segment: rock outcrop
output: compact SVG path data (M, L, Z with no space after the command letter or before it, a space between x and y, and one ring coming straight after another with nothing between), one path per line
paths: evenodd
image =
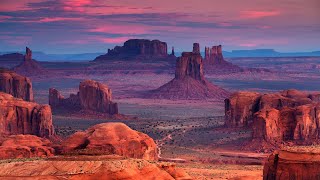
M0 91L3 92L10 94L15 97L18 98L20 98L27 101L33 101L33 95L32 84L30 79L8 70L0 70Z
M150 160L157 160L158 158L157 146L156 145L152 138L147 135L140 132L135 131L131 129L123 123L103 123L91 127L83 132L77 132L69 137L62 145L62 150L61 150L63 154L93 154L97 155L114 154L126 157L143 159Z
M0 92L0 134L4 135L21 134L30 134L42 137L53 137L55 133L54 132L54 128L52 122L52 116L51 109L49 105L40 105L36 103L24 101L21 99L14 98L12 95Z
M24 55L19 53L9 53L11 54L6 54L0 55L0 59L1 67L5 68L9 68L10 69L18 65L23 62L24 58Z
M320 105L318 99L319 93L305 93L295 90L287 90L279 93L269 94L261 94L253 92L239 92L234 94L229 98L225 100L225 117L226 119L225 124L229 127L252 127L253 133L252 138L261 142L264 141L274 145L279 145L283 143L291 142L295 144L311 144L317 142L320 138Z
M319 147L311 148L313 147L292 147L292 148L280 150L281 151L276 151L270 155L267 161L264 166L263 177L264 180L286 180L290 179L303 180L319 179L320 175L320 156Z
M123 46L117 46L113 49L108 49L108 53L104 55L99 56L94 60L96 61L111 60L149 60L153 61L158 60L165 60L171 57L168 55L167 48L167 43L157 40L135 39L131 39L127 41L126 41Z
M243 71L243 69L238 66L231 63L225 60L223 56L222 50L222 46L220 45L217 46L207 47L205 47L205 49L204 68L207 73L225 71Z
M71 179L84 179L88 180L101 179L112 180L116 179L135 180L142 179L185 180L190 180L192 179L186 172L181 169L176 167L175 164L169 163L156 163L145 160L131 159L120 159L116 157L104 156L71 156L69 157L51 157L45 160L36 160L24 162L4 162L0 164L0 177L6 179Z
M6 137L1 137L0 142L1 143L0 148L0 159L10 159L23 158L42 157L46 157L53 156L54 154L54 150L51 146L51 142L47 139L42 138L32 135L23 135L19 134L21 135L13 135Z
M166 84L151 92L151 98L170 99L221 99L226 97L230 94L227 91L211 83L205 79L203 73L203 69L202 58L199 51L199 44L195 43L193 48L195 52L183 52L181 57L178 58L176 62L175 78Z
M68 109L73 111L86 110L93 111L110 114L111 115L118 114L118 107L117 103L112 102L112 94L111 90L105 85L101 83L91 80L86 80L80 83L79 88L79 92L76 94L71 94L69 98L65 98L61 95L59 91L53 88L49 88L49 103L53 109Z
M24 57L24 61L22 63L12 69L16 72L23 75L37 75L45 73L46 71L38 62L32 59L32 52L27 46L26 49L26 53Z

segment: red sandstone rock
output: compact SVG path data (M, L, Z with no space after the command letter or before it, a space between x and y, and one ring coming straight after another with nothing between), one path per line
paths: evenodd
M76 95L72 93L69 98L64 98L56 89L52 88L49 89L49 103L53 108L58 109L68 109L74 111L87 110L99 112L106 113L111 115L118 114L118 107L117 103L112 102L112 93L108 86L98 82L91 80L86 80L81 82L79 86L79 91Z
M3 70L1 70L0 73L0 91L3 92L10 94L17 98L21 98L27 101L33 101L33 97L32 84L29 78L25 77L11 71Z
M24 61L22 63L12 69L16 72L25 75L37 75L45 73L46 71L38 62L32 59L32 52L27 46L26 49L26 53L24 57Z
M177 168L174 164L164 163L159 164L145 160L129 159L118 159L114 157L104 156L73 156L69 157L51 157L45 160L38 160L23 162L15 162L7 163L5 162L0 164L0 177L7 179L31 179L35 180L46 179L65 179L74 180L78 179L85 180L94 180L98 179L111 180L119 179L126 180L154 179L169 180L188 180L192 179L188 174L181 169Z
M8 159L23 158L42 157L53 156L54 152L54 150L51 146L51 142L49 140L35 136L31 135L11 135L11 136L3 138L1 138L0 153L0 159Z
M156 145L152 138L140 132L135 131L131 129L123 123L103 123L91 127L84 132L78 132L70 136L62 145L62 153L67 154L89 154L102 155L115 154L120 155L125 157L138 158L150 160L157 160L158 158L157 146Z
M221 99L228 96L229 92L211 83L204 78L203 71L202 58L200 53L187 52L183 52L181 57L177 58L176 65L175 78L166 84L151 92L151 94L149 97L153 98L168 99ZM195 44L194 50L197 51L199 45Z
M51 109L49 105L40 105L36 103L24 101L22 99L18 99L8 94L0 92L0 134L31 134L36 135L42 137L50 137L54 136L54 129L52 123L52 116Z
M277 151L270 155L267 161L264 166L263 179L266 180L289 180L287 179L304 180L319 179L320 175L320 155L319 151L313 151L312 148L300 147L293 148Z

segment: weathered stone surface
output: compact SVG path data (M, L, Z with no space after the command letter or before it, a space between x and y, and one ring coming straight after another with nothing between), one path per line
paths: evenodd
M3 92L10 94L17 98L21 98L27 101L33 101L33 93L31 80L28 78L20 75L11 71L5 70L0 70L0 91Z
M277 146L283 143L306 144L316 143L320 138L320 104L307 97L313 97L318 95L318 93L306 93L295 90L287 90L279 93L267 94L262 95L258 93L244 92L240 92L233 94L230 98L225 100L226 109L225 114L226 119L225 124L229 127L240 127L244 126L251 127L252 125L253 132L252 136L254 140L257 140L261 142L263 141L273 145Z
M228 96L229 92L211 83L204 78L203 69L202 58L200 53L188 52L183 52L181 57L178 58L176 62L175 78L166 84L151 92L151 98L170 99L222 99ZM199 46L196 42L193 51L197 51Z
M0 92L0 134L10 135L13 134L29 134L36 135L42 137L50 137L54 136L54 128L52 124L52 116L51 109L49 105L40 105L36 103L24 101L22 99L18 99L8 94Z
M127 41L126 41L123 46L117 46L113 49L108 49L108 53L104 55L98 56L95 60L99 61L104 60L134 60L138 59L145 60L155 60L163 58L168 58L169 56L167 52L167 43L158 40L136 39L131 39Z
M1 145L0 146L0 159L9 159L22 158L43 157L53 156L54 154L54 150L51 146L51 142L49 140L32 135L23 135L19 134L21 135L13 135L6 137L2 137L0 140Z
M246 126L251 123L252 123L254 113L257 112L258 105L261 94L254 92L238 92L233 94L232 94L230 98L226 99L225 100L225 124L229 127L237 127Z
M81 110L87 110L105 113L112 115L114 114L118 114L118 107L117 103L112 102L112 94L111 90L105 85L101 83L91 80L86 80L80 83L79 88L79 92L76 94L71 94L69 98L65 98L61 95L59 91L53 88L49 88L49 104L55 109L68 109L77 111Z
M131 129L123 123L103 123L91 127L84 132L78 132L72 135L63 143L62 148L62 153L68 154L115 154L120 155L126 157L137 158L151 160L157 160L158 158L157 146L156 145L152 138L147 135L140 132L135 131Z
M26 53L24 57L24 61L20 64L12 69L14 70L14 71L23 75L31 75L29 76L35 75L39 75L45 73L46 71L38 62L32 59L32 52L27 46L26 49Z
M267 161L264 166L263 179L266 180L286 180L291 179L300 180L319 179L320 175L320 154L318 150L314 151L313 148L307 147L294 147L294 148L279 150L281 151L276 151L270 155ZM316 148L319 149L319 147Z
M81 179L89 180L102 179L111 180L118 179L129 180L150 179L173 180L188 180L192 179L186 172L181 169L176 167L175 164L169 163L157 163L139 159L120 159L116 157L104 156L72 156L68 157L51 157L45 160L38 160L23 162L0 163L0 177L7 179L30 179L34 180L47 179L68 179L72 180Z
M193 46L193 51L191 51L195 54L200 54L200 47L199 43L194 43Z

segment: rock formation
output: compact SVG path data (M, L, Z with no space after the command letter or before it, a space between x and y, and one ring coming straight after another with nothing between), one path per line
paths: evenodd
M172 46L172 49L171 56L175 56L174 46L173 48Z
M114 114L118 114L118 107L117 103L112 102L112 93L108 86L92 80L86 80L80 83L79 88L79 92L76 94L71 94L69 98L64 98L56 89L52 88L49 89L49 103L53 109L68 109L77 111L82 110L87 110L105 113L112 115Z
M232 71L240 71L243 69L225 60L223 56L222 50L222 46L220 45L217 46L207 47L205 47L205 52L204 67L206 71L207 72L209 73L217 71L227 71L225 70Z
M312 144L320 139L320 130L319 126L320 120L320 107L318 99L319 93L305 93L295 90L287 90L279 93L269 94L262 94L251 92L239 92L234 94L229 98L225 100L225 116L226 120L225 122L228 127L244 127L242 126L252 127L253 131L253 139L267 142L274 145L278 145L284 142L292 142L296 144Z
M193 46L193 51L191 51L195 54L200 54L200 47L199 43L194 43Z
M125 157L145 159L148 160L157 160L158 158L157 146L156 145L152 138L147 135L140 132L135 131L131 129L123 123L103 123L91 127L84 132L78 132L72 135L63 143L62 148L62 153L67 154L69 153L74 154L98 154L102 155L107 154L115 154L120 155Z
M2 162L0 165L0 176L4 179L67 179L84 179L88 180L101 179L112 180L116 179L135 180L141 179L182 180L191 180L192 178L183 170L175 166L175 164L169 163L156 163L145 160L129 159L120 159L116 157L104 156L72 156L68 157L51 157L45 160L41 159L24 162Z
M0 70L0 91L3 92L10 94L15 97L17 98L21 98L24 100L29 101L33 101L33 97L32 84L29 78L25 77L11 71L7 70Z
M178 58L176 62L175 78L166 84L155 90L151 92L151 98L178 99L209 99L211 98L216 99L220 99L228 96L229 93L225 90L219 87L214 85L205 79L203 73L203 69L202 58L199 52L199 44L195 43L193 48L195 52L183 52L181 57Z
M23 135L19 134L21 135L12 135L8 137L1 137L0 142L0 159L9 159L22 158L43 157L53 156L54 154L54 150L51 146L51 142L49 140L32 135Z
M152 60L152 61L161 59L163 60L169 57L168 53L167 52L167 43L157 40L135 39L131 39L127 41L126 41L123 46L117 46L113 49L108 49L108 53L104 55L98 56L94 61L113 60Z
M4 135L21 134L30 134L48 138L54 136L54 129L52 123L52 116L51 109L49 105L40 105L36 103L24 101L21 99L14 98L12 95L0 92L0 134Z
M279 151L275 151L274 153L270 155L267 161L264 166L263 177L264 180L286 180L290 179L303 180L319 179L320 175L320 156L319 147L311 148L313 147L290 147L292 148L283 149Z
M19 73L23 75L38 75L46 72L44 68L36 61L32 59L32 52L27 46L26 49L26 53L24 57L24 61L20 64L12 69L14 70L14 71Z
M1 67L5 68L9 68L10 69L18 65L23 62L24 58L24 55L23 55L19 53L9 53L11 54L6 54L0 55L0 59Z

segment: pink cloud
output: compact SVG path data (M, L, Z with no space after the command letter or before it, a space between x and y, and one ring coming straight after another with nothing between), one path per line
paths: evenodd
M105 43L109 43L114 44L122 43L128 40L128 39L132 39L134 37L117 37L115 38L101 38L100 40Z
M46 18L41 18L40 20L36 21L33 22L50 22L65 21L81 21L85 19L81 18L72 18L56 17L48 18L50 17Z
M104 33L121 34L142 34L147 33L149 29L148 28L147 26L139 25L128 25L112 24L104 25L106 24L99 26L88 31L91 32L100 32Z
M276 16L280 14L280 12L278 11L242 11L241 10L240 15L241 18L256 19L267 17Z

